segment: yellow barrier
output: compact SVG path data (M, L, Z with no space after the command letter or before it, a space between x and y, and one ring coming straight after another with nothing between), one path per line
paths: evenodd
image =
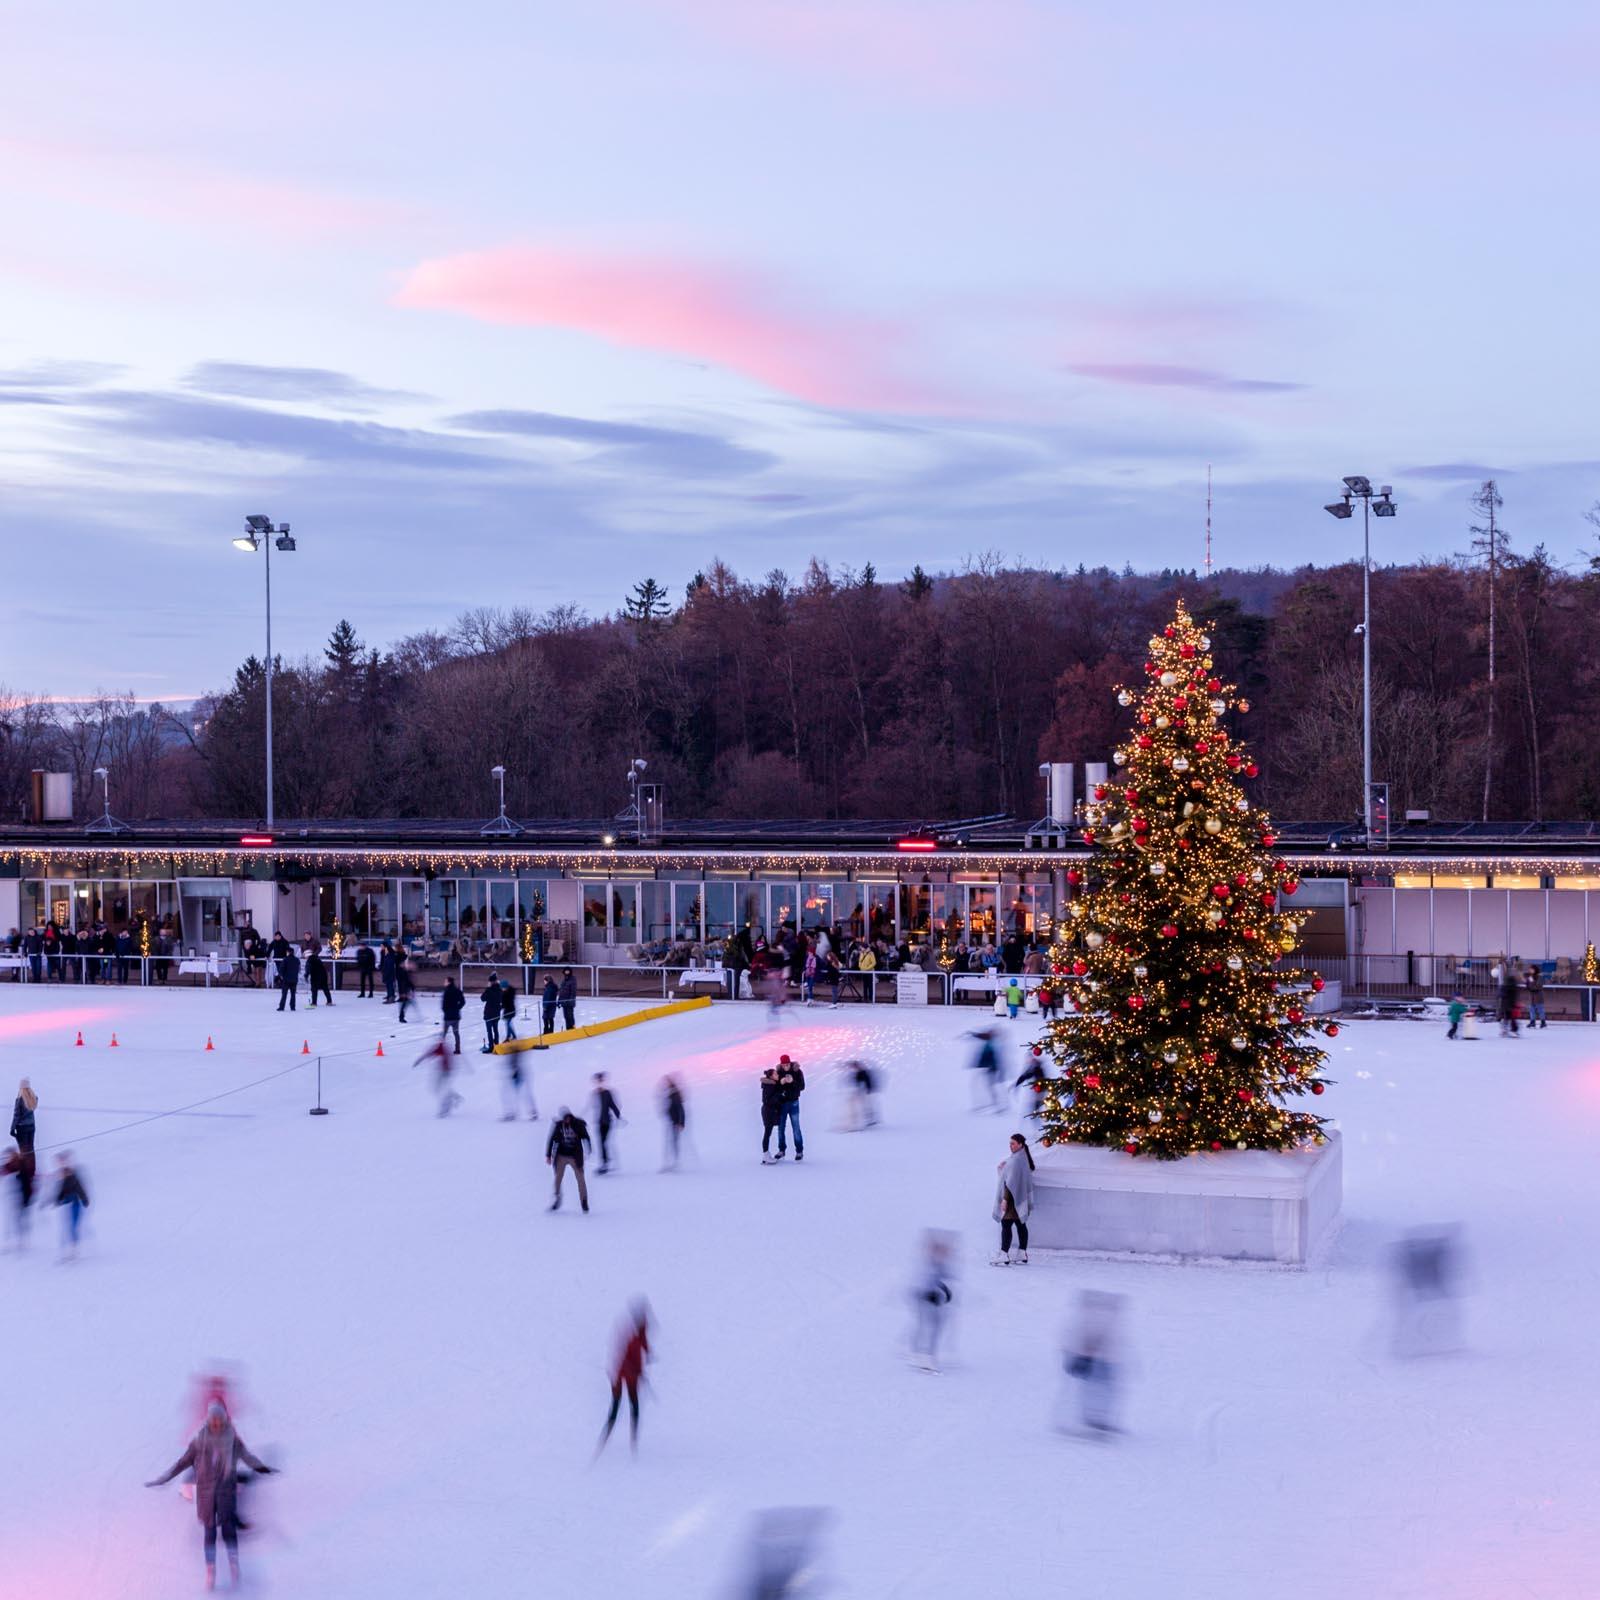
M641 1023L707 1007L712 1004L710 996L699 996L693 998L649 1008L572 1029L539 1036L531 1036L502 1043L496 1046L494 1053L503 1054L520 1052L597 1036Z

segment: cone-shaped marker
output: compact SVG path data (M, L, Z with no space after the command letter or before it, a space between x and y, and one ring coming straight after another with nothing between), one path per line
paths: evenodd
M115 1032L113 1031L110 1042L110 1047L114 1048L119 1047L117 1038Z
M75 1042L77 1047L84 1047L84 1041L81 1029L77 1033L76 1041Z
M213 1051L215 1047L212 1040L212 1036L208 1035L205 1047L205 1051Z
M308 1055L312 1052L309 1051L309 1043L307 1039L305 1042L303 1040L302 1055Z
M377 1042L377 1048L375 1053L377 1057L383 1057L385 1053L383 1047L381 1039Z

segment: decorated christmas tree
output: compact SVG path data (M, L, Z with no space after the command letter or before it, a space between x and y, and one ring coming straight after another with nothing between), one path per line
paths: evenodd
M1249 704L1216 674L1210 640L1180 604L1172 623L1150 641L1144 693L1117 690L1119 703L1135 708L1133 729L1115 755L1115 776L1087 797L1084 838L1094 849L1086 870L1069 870L1068 883L1084 887L1059 925L1051 963L1067 984L1068 1009L1047 1036L1061 1073L1043 1086L1040 1111L1045 1143L1067 1142L1124 1148L1129 1154L1167 1157L1236 1148L1281 1150L1323 1140L1322 1119L1289 1104L1324 1090L1315 1035L1339 1030L1308 1015L1308 992L1322 989L1322 979L1278 964L1296 948L1301 921L1283 902L1299 887L1287 864L1273 855L1274 836L1268 816L1250 802L1244 786L1259 770L1223 724L1228 713L1245 714Z

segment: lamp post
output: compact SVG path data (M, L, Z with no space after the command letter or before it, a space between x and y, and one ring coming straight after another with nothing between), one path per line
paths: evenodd
M497 817L480 829L480 837L516 837L525 831L521 825L508 818L504 797L504 781L506 769L504 765L498 764L491 768L491 776L496 780L498 788L499 808Z
M265 824L269 834L275 826L274 799L272 698L273 658L271 635L271 602L270 559L273 546L283 553L293 552L297 547L287 523L275 525L267 516L252 514L245 517L245 532L231 541L235 547L248 553L265 549L266 637L265 687L265 737L266 783Z
M1367 477L1354 475L1343 478L1345 489L1342 498L1323 507L1334 517L1343 520L1353 516L1353 501L1360 499L1363 507L1363 621L1355 630L1362 637L1363 657L1363 799L1362 810L1364 841L1369 850L1373 846L1372 777L1370 582L1370 515L1393 517L1397 510L1390 485L1375 491Z
M131 831L127 824L112 815L109 805L109 775L107 767L99 766L94 769L94 777L101 781L103 790L103 813L101 817L87 826L84 831L91 834L117 834Z

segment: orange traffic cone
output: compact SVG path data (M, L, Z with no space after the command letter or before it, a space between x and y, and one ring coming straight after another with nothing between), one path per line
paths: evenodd
M204 1046L205 1051L212 1051L215 1049L211 1036L208 1035L205 1047Z
M381 1039L377 1043L377 1048L375 1053L377 1057L383 1057L385 1053L383 1047Z
M114 1048L119 1047L117 1038L115 1032L113 1031L110 1042L110 1047Z
M310 1055L308 1039L304 1042L303 1040L302 1055Z
M77 1047L84 1047L84 1041L81 1029L77 1033L76 1041L75 1042Z

